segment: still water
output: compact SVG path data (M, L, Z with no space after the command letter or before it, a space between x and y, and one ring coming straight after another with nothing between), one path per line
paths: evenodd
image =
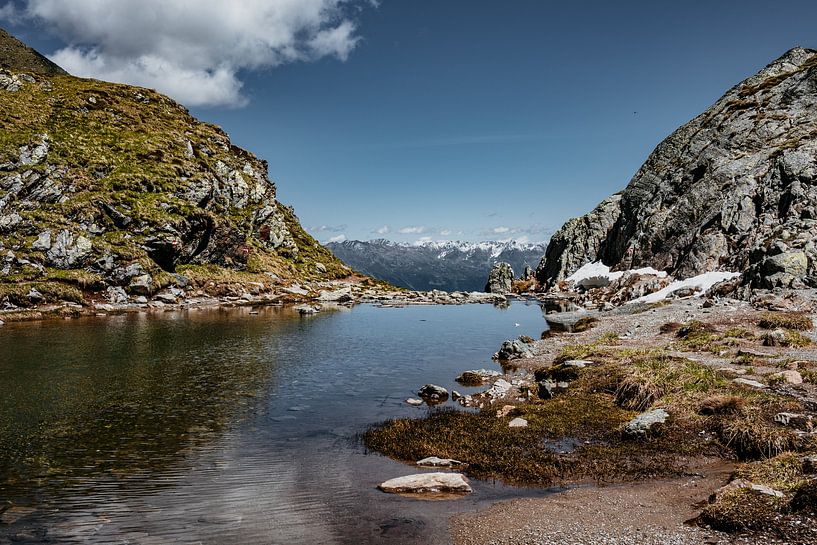
M374 488L382 481L418 470L365 450L358 437L369 425L392 417L422 416L427 409L410 407L403 402L428 381L467 392L453 381L462 370L496 366L489 359L502 340L524 334L538 337L545 324L537 304L517 302L504 309L483 305L382 308L363 306L304 317L287 308L197 310L7 325L0 328L0 512L0 543L20 542L153 544L448 543L447 520L452 513L478 509L500 499L547 493L504 486L493 482L473 482L475 494L455 501L425 502L384 494Z

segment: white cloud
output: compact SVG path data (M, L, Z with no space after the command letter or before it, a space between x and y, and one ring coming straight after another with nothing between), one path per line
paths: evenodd
M409 227L404 227L399 230L399 233L404 234L422 234L426 232L426 227L422 226L407 226Z
M449 229L442 229L438 232L442 236L448 236L452 234L452 231Z
M337 243L344 242L347 238L345 234L342 234L329 238L327 242L332 243Z
M499 226L501 227L496 227L491 230L493 234L503 234L508 233L512 230L510 228L503 226Z
M389 226L385 225L380 228L376 230L376 233L382 235L388 234L390 231L390 230Z
M13 3L10 2L0 7L0 19L15 23L19 20L20 14L19 12Z
M9 20L21 16L36 21L52 31L69 45L50 56L53 60L75 75L116 81L155 88L190 106L240 106L248 100L241 93L240 71L273 67L287 63L331 57L346 60L359 41L356 24L347 16L348 7L359 0L195 0L145 0L125 2L118 0L28 0L19 11L9 2L0 8L0 19Z

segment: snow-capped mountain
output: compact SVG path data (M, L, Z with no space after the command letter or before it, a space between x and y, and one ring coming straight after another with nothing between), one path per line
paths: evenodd
M370 241L358 241L354 240L325 244L337 257L358 271L399 286L417 290L480 291L484 288L492 264L502 261L510 263L516 276L521 276L526 265L535 269L545 251L545 244L520 243L515 241L493 242L461 242L457 241L429 242L410 244L379 239Z

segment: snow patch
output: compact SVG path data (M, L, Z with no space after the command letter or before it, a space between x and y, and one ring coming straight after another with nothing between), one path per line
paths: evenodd
M650 303L662 300L676 290L684 288L692 288L696 290L695 296L698 297L702 295L713 286L718 283L727 280L740 276L740 272L717 271L713 271L682 280L677 280L672 282L664 288L655 292L629 302L632 303Z
M605 265L600 261L587 263L565 279L577 287L593 288L594 287L603 287L627 274L652 275L662 278L666 277L667 273L663 271L659 271L651 267L646 267L624 271L619 271L611 272L609 267Z

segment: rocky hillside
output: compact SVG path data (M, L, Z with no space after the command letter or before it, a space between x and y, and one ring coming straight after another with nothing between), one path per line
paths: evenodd
M169 98L147 89L73 77L3 31L0 35L0 211L0 306L23 306L55 300L83 301L87 294L117 287L132 295L150 296L163 288L177 284L210 288L228 282L328 280L348 275L348 269L301 229L293 210L276 201L276 186L269 180L266 162L235 146L221 129L193 118L186 109Z
M621 194L612 195L586 216L570 220L554 235L537 270L538 281L552 287L586 263L599 260L617 270L651 266L682 278L714 270L745 271L743 283L762 288L817 286L817 131L817 51L797 47L727 92L719 101L660 143Z
M455 242L433 242L421 244L403 244L384 240L364 241L347 241L340 243L331 243L326 246L338 257L356 270L398 286L418 290L471 291L483 291L492 266L499 262L506 262L511 265L516 276L522 275L526 266L535 266L544 252L544 244L522 244L514 242L487 242L477 243Z

